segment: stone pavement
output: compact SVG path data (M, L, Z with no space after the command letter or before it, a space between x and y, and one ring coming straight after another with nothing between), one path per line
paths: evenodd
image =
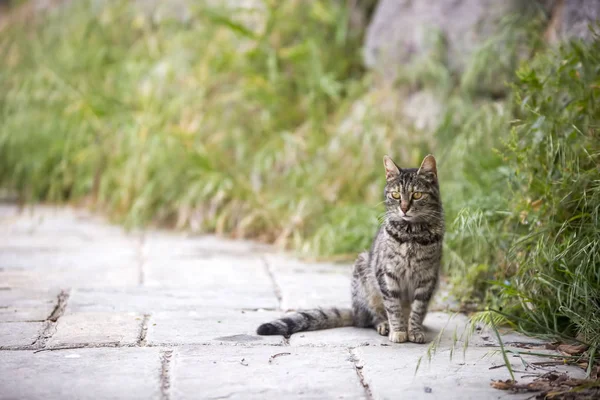
M530 394L513 395L490 388L490 380L509 378L496 343L488 331L476 332L469 340L469 348L464 352L466 317L438 311L430 313L426 320L429 340L439 340L436 353L428 360L429 345L392 344L372 330L346 328L293 335L289 341L280 337L259 337L254 334L257 325L280 315L284 310L320 306L348 306L350 266L299 262L266 246L205 236L194 237L161 231L147 231L130 234L81 210L41 207L19 213L14 205L0 205L0 399L326 399L470 399L527 398ZM506 342L533 341L513 334L505 337ZM515 370L525 369L520 358L509 358ZM442 300L434 308L443 308Z

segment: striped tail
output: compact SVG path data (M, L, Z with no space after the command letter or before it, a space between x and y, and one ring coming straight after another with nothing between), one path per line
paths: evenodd
M260 325L257 330L257 334L262 335L282 335L287 337L296 332L305 331L319 330L340 327L353 326L353 317L352 310L348 309L329 308L327 309L316 309L299 311L288 314L284 317L271 322Z

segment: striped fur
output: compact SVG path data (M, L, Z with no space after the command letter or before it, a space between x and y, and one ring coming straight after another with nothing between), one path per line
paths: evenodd
M318 330L349 326L353 326L352 311L349 309L327 308L329 309L319 309L307 310L290 313L280 319L260 325L257 330L258 335L282 335L287 337L296 332Z
M300 331L325 329L344 326L374 327L380 335L388 335L389 341L423 343L425 339L423 325L429 302L437 286L442 253L442 244L445 230L443 210L437 177L436 160L430 155L423 160L420 169L400 169L388 156L384 158L387 184L384 191L386 210L386 217L375 238L370 251L359 254L354 266L352 278L352 310L329 309L325 310L310 310L295 312L275 321L261 325L256 332L261 335L282 335L287 336Z

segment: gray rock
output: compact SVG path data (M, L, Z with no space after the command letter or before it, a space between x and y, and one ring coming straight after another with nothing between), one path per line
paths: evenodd
M444 37L448 52L446 56L451 69L460 70L471 53L482 43L494 33L500 20L508 14L522 12L523 8L528 5L529 1L510 0L506 1L486 0L440 0L436 1L416 0L381 0L378 4L366 36L364 55L366 66L380 69L393 81L397 67L433 50L436 35L440 34Z
M588 26L593 26L600 18L600 2L596 0L545 0L546 6L551 16L546 32L546 38L553 43L575 38L587 40L592 40L592 35Z

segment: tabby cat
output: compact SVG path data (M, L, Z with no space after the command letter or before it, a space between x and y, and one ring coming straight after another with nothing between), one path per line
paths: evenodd
M386 210L385 219L376 236L369 252L364 252L359 255L354 265L352 280L352 310L335 308L308 310L291 313L280 319L260 325L257 330L258 335L282 335L287 336L300 331L317 330L345 326L374 327L380 335L388 335L389 340L396 343L408 341L422 344L425 340L423 322L430 301L437 285L442 252L442 244L444 233L444 217L437 176L436 161L432 155L427 155L419 168L400 169L387 155L383 159L387 181L384 192Z

